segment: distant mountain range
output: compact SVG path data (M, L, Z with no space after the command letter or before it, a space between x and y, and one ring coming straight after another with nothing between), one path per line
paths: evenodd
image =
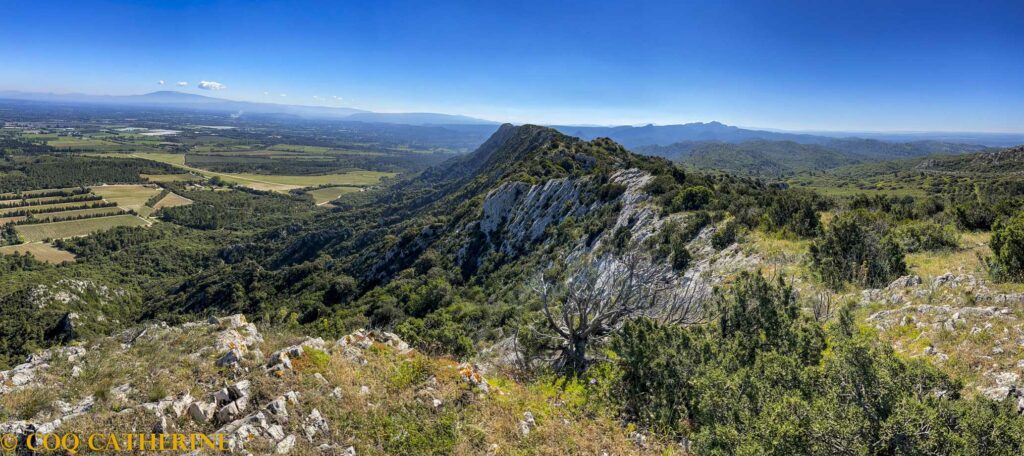
M629 148L645 146L667 146L677 143L701 142L738 143L750 141L790 141L801 144L814 144L843 149L839 140L851 141L857 150L873 147L866 140L876 141L875 148L886 154L891 150L880 143L921 143L911 148L935 148L928 153L940 153L945 143L976 145L994 147L1006 147L1024 144L1024 134L1003 133L937 132L913 133L843 132L826 132L806 133L747 129L712 121L670 125L620 126L594 126L548 125L564 134L589 140L600 137L607 137ZM139 95L116 96L102 95L40 93L13 91L0 91L0 99L20 100L69 104L94 104L192 110L212 112L286 115L304 118L329 119L358 122L415 125L447 125L492 126L497 129L499 122L454 114L432 113L382 113L344 107L310 106L238 101L176 91L160 91ZM956 153L962 147L956 146L949 152ZM929 146L922 143L936 143Z
M856 156L816 144L802 144L790 141L753 140L741 143L709 142L696 141L672 144L667 146L645 146L634 148L635 152L647 155L659 156L701 169L717 170L737 174L760 175L778 177L801 171L829 169L861 162Z
M885 139L858 137L847 134L841 137L811 134L745 129L716 122L658 126L652 125L634 127L556 126L563 133L585 139L607 137L639 153L663 157L698 168L725 171L733 173L780 177L804 171L818 171L869 162L943 155L954 155L989 151L1007 144L1024 144L1024 135L972 133L933 133L881 134ZM958 138L972 142L959 142L940 140L934 138Z
M380 113L344 107L323 107L237 101L175 91L161 91L140 95L117 96L101 95L34 93L11 91L0 91L0 99L7 99L69 104L94 104L207 111L211 112L290 115L300 117L323 119L333 119L358 122L418 125L493 125L497 127L498 123L466 116L435 113Z
M889 142L911 143L928 142L969 144L996 147L1004 147L1024 144L1024 134L1002 133L955 133L946 132L884 133L862 132L823 132L814 134L748 129L727 125L713 121L671 125L617 126L610 127L590 126L551 126L566 134L586 139L601 137L608 137L630 148L655 145L662 146L683 142L711 142L734 143L758 140L781 141L791 141L802 144L817 144L836 146L836 139L847 139L857 141L869 140Z
M947 156L992 150L986 146L935 141L891 142L859 138L828 139L820 143L802 143L790 140L762 140L758 139L740 142L706 141L684 141L663 146L655 145L632 147L633 152L662 157L698 168L725 171L733 173L780 177L804 171L818 171L862 163L932 156Z

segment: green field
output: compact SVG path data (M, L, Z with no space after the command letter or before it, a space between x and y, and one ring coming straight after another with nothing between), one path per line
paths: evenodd
M265 149L268 151L274 151L291 153L312 154L332 154L353 155L382 156L387 154L379 152L366 151L347 149L342 149L320 146L299 145L291 144L277 144Z
M130 157L141 158L186 168L184 165L185 161L185 155L183 154L148 152L144 153L138 153L128 154ZM123 157L126 155L124 154L113 153L115 154L95 154L100 156L117 157Z
M48 239L56 239L81 236L122 226L149 226L148 222L138 217L131 215L118 215L114 216L80 220L48 223L16 226L17 233L27 242L36 242Z
M336 199L344 194L360 191L360 187L353 187L339 186L337 187L328 187L311 190L306 193L312 196L318 205L327 203Z
M105 207L103 208L96 208L72 210L39 214L34 214L33 218L37 220L45 220L60 219L72 217L77 217L87 215L95 215L99 214L108 215L115 215L124 212L120 207Z
M239 184L256 188L253 184L265 184L271 186L277 185L282 186L289 186L293 188L301 188L326 184L360 186L377 184L382 178L394 176L395 173L359 170L350 172L320 175L297 175L293 176L283 175L265 175L248 173L232 174L216 174L229 181L235 180Z
M55 148L70 148L93 149L109 148L118 146L118 144L100 139L71 137L59 137L56 139L47 141L47 144Z

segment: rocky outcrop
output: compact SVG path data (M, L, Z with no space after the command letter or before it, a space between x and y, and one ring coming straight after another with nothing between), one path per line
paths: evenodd
M507 182L488 193L484 201L482 215L478 223L478 228L494 248L509 255L518 255L527 245L540 239L548 227L559 222L570 216L579 217L585 214L591 208L583 205L581 196L586 186L586 179L551 179L541 184L531 185L520 182Z
M29 298L41 309L53 304L64 304L83 303L90 299L98 299L102 301L110 301L128 296L126 291L118 289L112 289L104 285L100 285L90 280L80 279L63 279L49 285L44 284L36 286L29 291Z
M319 338L307 338L301 342L274 352L271 356L271 367L265 371L249 369L253 362L251 353L258 350L263 339L257 328L240 314L201 323L190 323L176 328L159 323L127 331L112 338L120 343L121 350L129 350L143 340L181 337L185 331L209 334L210 345L200 350L194 356L207 357L221 350L232 356L231 369L221 371L244 377L196 399L188 391L152 402L138 403L134 401L141 394L136 385L125 383L110 388L105 394L106 400L123 407L119 413L139 413L154 417L151 428L154 433L169 433L179 429L184 420L192 420L202 427L218 425L218 429L208 431L225 435L228 447L234 452L241 452L254 441L268 441L276 453L285 454L294 450L304 441L314 448L320 445L327 454L356 454L353 447L337 447L330 442L318 442L326 438L331 425L316 407L305 413L300 413L300 395L293 391L274 398L261 406L252 393L254 375L267 375L289 359L300 358L309 348L327 351L337 350L353 357L375 344L388 346L403 354L411 349L395 334L383 332L359 331L330 344ZM43 382L40 378L58 358L72 365L70 377L87 352L82 347L63 347L37 353L29 357L26 362L0 374L0 396L26 388L41 387ZM77 417L92 412L97 401L92 395L73 403L57 401L52 404L53 411L45 419L17 420L0 423L0 433L9 433L23 438L36 432L53 432ZM288 434L286 424L296 418L302 431L299 436ZM223 367L223 355L212 362ZM323 384L327 380L317 374Z
M37 376L48 369L52 360L59 357L63 358L74 366L78 364L86 352L85 348L74 346L69 347L61 347L43 351L29 356L25 363L18 365L7 371L0 372L0 396L26 387L38 385Z
M911 355L927 357L938 364L949 362L951 358L957 357L959 363L969 366L977 372L972 385L982 394L988 397L1001 400L1020 385L1020 374L1024 368L1024 326L1021 321L1020 293L1000 293L993 291L994 286L984 278L973 274L946 272L928 281L916 276L906 276L895 280L883 289L862 290L859 299L861 305L886 307L870 314L865 320L883 334L915 334L913 341L897 337L894 341L895 348Z

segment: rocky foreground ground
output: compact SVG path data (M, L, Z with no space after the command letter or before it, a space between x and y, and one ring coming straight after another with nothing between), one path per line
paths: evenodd
M35 353L26 362L0 374L0 434L15 434L23 438L34 433L201 433L224 436L227 449L236 454L416 454L446 452L469 454L507 454L519 452L563 452L575 448L598 454L641 453L658 449L609 417L595 416L578 392L550 389L548 384L532 390L502 378L488 380L477 366L424 356L388 332L359 331L335 341L277 334L263 334L241 315L181 325L152 324L120 334Z

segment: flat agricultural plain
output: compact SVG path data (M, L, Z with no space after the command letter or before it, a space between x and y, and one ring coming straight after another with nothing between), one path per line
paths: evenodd
M117 215L113 216L78 220L16 226L17 233L28 243L43 241L47 239L56 239L82 236L114 228L120 226L148 226L150 223L143 219L133 215Z
M33 242L24 244L0 247L0 254L13 254L17 253L24 254L30 254L38 260L54 264L58 264L66 262L75 262L75 256L69 252L57 248L49 244L40 242Z

